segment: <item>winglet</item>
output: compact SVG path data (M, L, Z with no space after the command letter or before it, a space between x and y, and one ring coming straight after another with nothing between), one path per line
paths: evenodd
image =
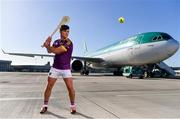
M4 54L8 54L2 49L1 49Z
M87 45L85 39L84 42L84 52L85 54L89 52L88 51Z

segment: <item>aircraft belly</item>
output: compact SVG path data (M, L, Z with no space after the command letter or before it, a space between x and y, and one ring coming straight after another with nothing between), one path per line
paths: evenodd
M137 64L141 65L142 64L154 63L159 62L163 59L165 59L167 56L165 51L166 51L165 47L164 47L163 43L154 43L150 44L145 44L141 45L139 49L135 49L133 50L133 54L135 61L134 63Z
M132 55L132 51L128 49L123 49L109 53L106 57L104 57L106 60L107 61L113 65L124 65L129 64L129 61L131 61L133 57Z

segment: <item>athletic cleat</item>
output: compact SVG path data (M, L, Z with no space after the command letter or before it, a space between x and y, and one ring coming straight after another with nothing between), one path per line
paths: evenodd
M43 105L41 109L40 114L42 114L46 112L47 112L48 106L47 105Z
M76 105L70 105L71 110L71 114L75 114L76 112Z

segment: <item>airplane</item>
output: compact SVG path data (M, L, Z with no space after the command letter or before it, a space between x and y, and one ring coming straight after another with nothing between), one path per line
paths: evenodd
M95 52L88 54L82 57L76 56L72 56L71 66L72 70L76 71L80 71L82 75L88 75L89 71L88 67L96 69L105 68L113 68L117 69L112 73L115 75L122 75L121 67L126 66L144 66L148 67L148 70L152 71L154 66L157 65L167 72L173 75L174 75L174 73L171 68L166 65L166 64L162 62L167 59L176 53L179 48L179 42L173 38L168 34L163 32L148 32L144 33L141 33L130 37L124 40L119 41L113 44L107 46L95 51ZM33 57L37 56L44 57L54 57L54 55L50 54L42 54L20 53L7 53L3 51L5 54L14 55Z

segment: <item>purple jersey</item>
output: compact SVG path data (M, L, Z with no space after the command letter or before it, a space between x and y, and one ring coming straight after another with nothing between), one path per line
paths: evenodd
M58 47L63 46L67 51L63 53L59 54L55 54L55 56L53 66L54 68L63 70L70 69L71 55L72 57L73 46L72 41L71 43L70 39L65 40L63 39L59 39L55 41L54 40L53 47Z

